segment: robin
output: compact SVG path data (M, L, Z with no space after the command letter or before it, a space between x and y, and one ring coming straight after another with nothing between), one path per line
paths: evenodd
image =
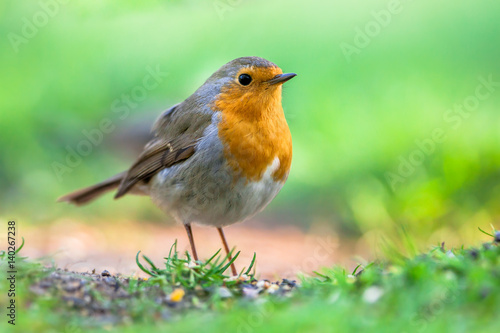
M140 156L128 170L97 184L63 196L58 200L80 205L85 204L106 192L116 189L115 200L127 194L149 195L158 207L184 225L190 242L193 258L198 261L191 225L195 222L217 228L229 260L232 259L222 227L245 220L265 208L281 189L288 177L292 156L292 140L282 107L282 84L297 75L293 73L284 74L276 64L259 57L243 57L231 61L220 68L198 89L183 102L173 106L160 115L153 126L154 138L146 144ZM230 266L233 276L237 274L234 264Z

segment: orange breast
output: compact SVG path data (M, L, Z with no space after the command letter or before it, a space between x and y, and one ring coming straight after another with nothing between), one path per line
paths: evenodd
M283 111L281 103L281 86L271 91L260 95L256 99L255 92L249 91L241 96L239 92L236 99L231 88L224 89L215 103L214 109L222 111L222 119L218 126L219 136L225 147L225 156L233 169L249 180L254 181L259 181L277 156L280 162L279 167L272 175L275 181L284 182L287 178L291 163L292 153L292 144L291 135Z

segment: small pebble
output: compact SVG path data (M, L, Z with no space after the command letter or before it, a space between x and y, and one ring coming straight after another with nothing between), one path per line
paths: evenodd
M495 234L494 240L496 243L500 243L500 231L496 231Z
M195 268L199 266L195 261L191 261L188 263L188 267L192 269L193 268Z
M65 285L64 290L67 292L74 292L78 290L82 287L82 284L79 282L81 281L75 280L77 281L72 281Z
M108 272L110 271L104 270L101 274L101 276L106 277L106 276L110 276L112 275Z
M259 283L258 281L256 286L259 287L257 288L268 289L271 285L271 283L267 280L260 280Z
M363 300L367 303L372 304L378 301L380 298L384 293L383 289L377 286L372 286L368 288L367 288L363 294Z
M450 250L449 249L446 253L447 257L452 258L456 258L455 254Z
M62 297L63 300L67 301L70 306L79 307L83 307L85 304L84 300L76 297Z
M169 299L172 302L176 303L182 301L183 297L185 296L185 292L183 289L179 288L177 289L176 289L170 294Z
M251 280L250 279L250 277L245 274L242 274L242 275L238 277L238 280L243 282Z
M279 286L276 284L272 284L267 288L267 292L271 294L274 294L278 289L279 291Z
M346 282L351 284L354 283L355 283L356 279L356 277L354 275L350 274L348 276L347 274Z
M282 281L282 285L283 284L287 285L293 288L293 287L297 287L295 286L297 285L295 280L291 280L291 281L287 279L283 279Z
M469 253L473 259L477 259L479 255L479 251L476 249L471 249L469 252Z
M244 297L252 299L257 299L261 289L249 288L243 288L242 291L242 295L243 293Z
M116 282L116 281L113 277L107 276L106 275L103 279L103 281L109 285L114 286L115 286Z
M228 288L224 287L220 287L219 289L218 287L218 294L221 299L231 298L233 296L231 292Z

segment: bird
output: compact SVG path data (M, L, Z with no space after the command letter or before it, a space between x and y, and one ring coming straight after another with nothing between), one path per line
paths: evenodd
M152 127L152 138L145 146L137 160L126 170L95 185L75 191L59 198L59 202L68 202L79 206L85 204L110 191L116 190L114 198L118 199L127 194L148 195L154 204L185 226L193 258L197 262L198 258L192 230L192 223L216 227L228 258L233 260L222 228L246 220L264 209L274 198L282 188L288 177L292 159L292 139L282 106L282 84L295 77L296 73L283 73L280 67L262 57L241 57L228 62L216 71L190 96L182 102L171 107L162 113ZM230 272L236 277L237 272L233 261Z

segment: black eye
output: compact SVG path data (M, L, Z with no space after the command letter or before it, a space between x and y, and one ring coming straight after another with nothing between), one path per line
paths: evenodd
M246 86L250 84L252 80L251 76L247 74L241 74L238 79L239 83L242 85Z

